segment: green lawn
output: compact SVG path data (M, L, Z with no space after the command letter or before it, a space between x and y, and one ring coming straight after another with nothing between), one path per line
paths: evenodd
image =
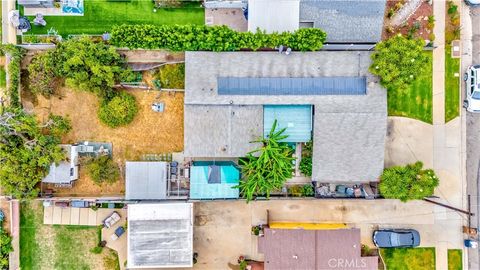
M456 58L451 58L451 46L447 45L445 48L445 123L453 119L459 115L460 101L460 92L459 87L460 81L460 77L455 77L454 74L456 73L460 73L460 59Z
M48 225L43 225L43 208L39 202L31 202L29 203L22 203L20 214L20 262L22 270L53 269L63 270L77 269L81 270L86 269L116 269L115 265L119 261L116 258L116 253L104 247L102 254L94 254L89 251L98 244L98 231L97 227L91 226L78 226ZM98 265L103 265L103 268L99 268Z
M200 7L200 2L191 2L186 4L181 8L176 8L158 9L153 13L154 3L150 0L133 0L130 2L114 2L106 0L84 0L84 16L44 16L47 23L47 27L35 26L32 23L32 30L26 34L46 34L49 29L53 27L57 30L59 34L65 36L71 34L101 34L111 29L113 25L128 24L154 24L158 25L167 24L204 24L204 9ZM33 21L33 16L28 18Z
M0 88L5 88L6 86L6 73L5 68L4 66L0 66Z
M435 248L404 248L382 249L380 251L383 259L386 264L388 270L435 270Z
M462 250L460 249L449 249L448 252L448 270L461 270L463 269L462 254Z
M426 51L425 54L427 54L430 63L428 67L416 80L409 88L402 91L395 89L388 89L388 114L391 116L402 116L417 119L428 123L432 123L432 90L433 92L432 83L432 51Z

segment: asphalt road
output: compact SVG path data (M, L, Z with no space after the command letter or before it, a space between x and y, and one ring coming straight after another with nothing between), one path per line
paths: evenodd
M466 144L467 158L466 162L467 178L467 192L471 197L471 210L476 214L472 219L472 227L479 227L480 222L479 207L480 198L478 196L480 188L480 114L466 113ZM472 23L472 64L480 64L480 7L470 8L470 16ZM479 267L480 249L474 250L470 249L469 252L469 269L480 269ZM465 85L461 87L464 89Z

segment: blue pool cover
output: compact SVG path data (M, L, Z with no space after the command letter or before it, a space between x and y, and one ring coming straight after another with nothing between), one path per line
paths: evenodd
M288 135L288 137L282 141L295 143L298 142L307 142L311 140L312 136L312 105L264 105L264 136L266 137L269 133L275 120L277 120L277 130L284 128L286 128L284 135Z
M239 197L239 190L233 187L239 184L240 176L240 172L235 166L231 165L211 165L199 166L195 165L190 168L190 199L234 199ZM217 175L216 170L220 171L220 181L212 181L212 171L216 178ZM213 170L211 166L215 166ZM209 177L211 182L209 184Z
M304 78L273 77L271 78L235 77L234 77L217 77L218 89L218 95L366 95L366 77L326 77Z

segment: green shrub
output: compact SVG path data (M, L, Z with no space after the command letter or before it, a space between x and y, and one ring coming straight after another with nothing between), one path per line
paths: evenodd
M315 51L321 48L326 38L326 33L320 29L314 28L310 28L300 29L292 33L288 32L267 34L263 31L258 30L256 33L246 32L237 32L225 26L187 25L129 25L125 24L120 26L116 26L112 29L110 43L118 47L127 47L131 49L139 48L148 49L168 49L174 51L237 51L241 49L249 49L256 50L260 48L273 48L280 45L284 45L290 47L294 50L305 51Z
M26 50L21 48L14 45L8 44L6 45L0 45L0 53L3 55L10 55L10 62L6 68L8 76L9 81L9 85L7 85L8 93L8 101L10 106L18 108L21 107L19 92L20 78L21 69L20 64Z
M138 110L135 98L134 96L126 92L122 92L116 95L111 99L104 99L101 104L98 115L101 121L108 126L113 128L129 124L131 122L132 122Z
M161 85L162 88L173 89L184 89L185 69L185 65L183 64L170 64L162 66L159 70L158 75Z
M88 162L87 166L87 170L92 180L97 184L107 183L111 184L117 181L119 177L119 169L117 165L108 155L105 155L94 158Z
M12 237L8 235L6 231L3 228L3 222L0 221L0 269L9 269L9 255L13 250L12 241Z
M300 162L299 168L302 173L306 176L311 176L312 174L312 157L310 156L306 157L303 157Z
M302 186L302 196L307 197L311 197L315 195L314 187L310 184L309 184Z
M293 197L301 197L302 195L303 190L303 186L297 185L293 185L288 187L288 194Z
M401 35L397 35L389 39L378 43L375 48L375 52L371 55L372 63L369 69L371 73L378 75L381 79L381 84L389 90L394 89L403 90L413 83L419 74L420 74L430 65L428 57L423 53L424 41L420 39L408 39Z
M397 166L385 169L380 178L380 182L379 187L381 195L386 198L399 199L404 202L410 200L421 199L433 195L435 187L439 186L439 180L432 169L423 169L423 162L416 162L415 164L411 164L404 166Z

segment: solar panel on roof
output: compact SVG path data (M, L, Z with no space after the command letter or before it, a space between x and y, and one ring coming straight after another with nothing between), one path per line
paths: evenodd
M242 77L217 77L218 95L366 95L366 77L330 77L308 78L286 78L280 77L264 78Z

